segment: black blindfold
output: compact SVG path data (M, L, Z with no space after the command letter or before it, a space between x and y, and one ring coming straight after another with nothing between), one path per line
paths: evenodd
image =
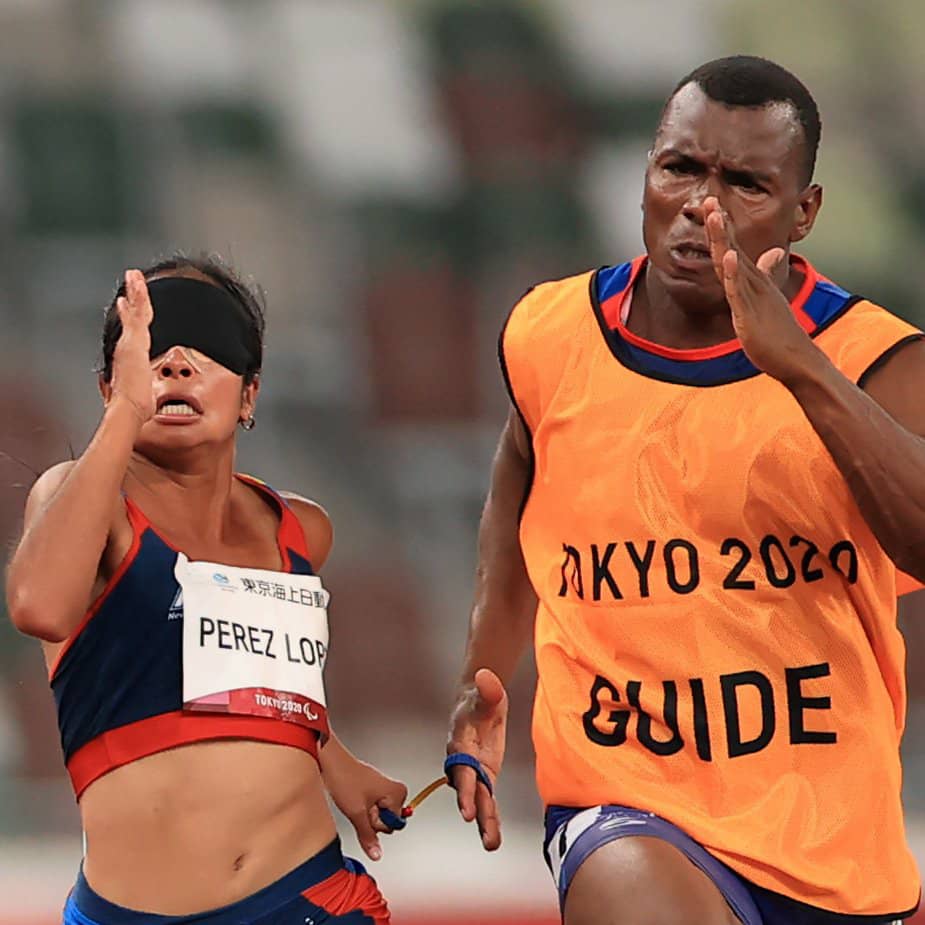
M147 284L154 315L150 328L151 340L150 357L157 357L175 345L196 349L238 375L259 369L259 345L249 314L230 293L205 281L180 277L163 277Z

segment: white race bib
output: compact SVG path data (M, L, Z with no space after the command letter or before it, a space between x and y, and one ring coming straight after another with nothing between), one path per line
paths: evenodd
M179 552L174 572L183 594L183 709L271 717L294 722L327 733L326 704L322 675L328 647L327 605L330 597L318 577L189 560Z

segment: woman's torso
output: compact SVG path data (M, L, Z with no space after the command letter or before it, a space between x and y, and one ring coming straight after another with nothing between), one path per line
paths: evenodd
M174 915L203 911L232 903L269 884L327 845L336 835L317 761L308 751L273 742L231 738L212 741L197 741L142 756L93 779L80 794L80 807L87 848L83 869L90 885L109 900L126 907ZM139 537L138 515L144 505L145 538L162 556L169 550L181 550L191 560L278 571L286 570L285 552L279 539L282 508L275 510L266 491L236 478L223 536L206 537L183 509L159 502L157 494L127 488L127 504L117 510L92 597L95 602L110 586ZM50 670L56 669L69 642L44 647ZM173 657L158 651L156 658Z

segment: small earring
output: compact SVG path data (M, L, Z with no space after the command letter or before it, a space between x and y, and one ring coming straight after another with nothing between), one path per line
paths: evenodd
M256 420L254 416L250 415L247 419L241 420L239 423L242 429L246 431L250 431L254 428L256 424Z

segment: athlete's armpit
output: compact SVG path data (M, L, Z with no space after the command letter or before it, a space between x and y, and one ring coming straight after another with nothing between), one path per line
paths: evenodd
M508 435L511 441L524 461L529 463L532 459L532 450L530 437L524 424L519 414L512 408L509 418L508 427Z

